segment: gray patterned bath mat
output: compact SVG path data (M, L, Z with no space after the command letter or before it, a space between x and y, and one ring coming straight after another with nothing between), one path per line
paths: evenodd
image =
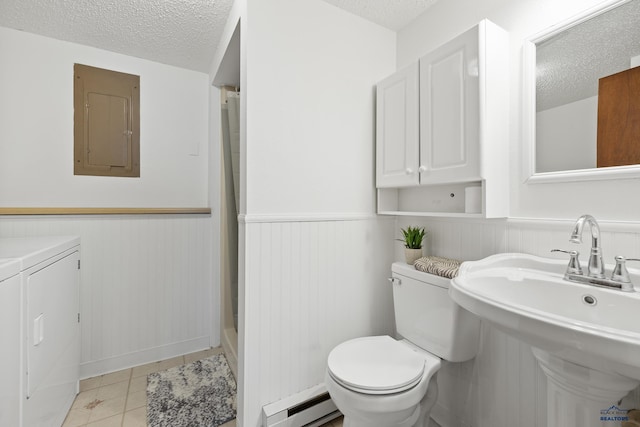
M222 353L208 358L191 363L148 375L147 384L147 422L150 427L216 427L234 419L236 415L236 383L225 358Z

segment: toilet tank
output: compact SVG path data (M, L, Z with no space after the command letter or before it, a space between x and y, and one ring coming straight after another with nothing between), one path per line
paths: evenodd
M419 271L409 264L397 262L392 265L394 309L397 333L403 338L411 342L419 347L448 361L455 362L461 362L474 358L477 352L480 333L480 321L477 317L456 304L449 296L448 292L450 279Z

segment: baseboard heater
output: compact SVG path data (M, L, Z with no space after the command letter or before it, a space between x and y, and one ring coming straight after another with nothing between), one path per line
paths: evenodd
M331 399L323 383L273 403L264 406L262 412L262 427L315 427L320 426L341 415L341 414Z

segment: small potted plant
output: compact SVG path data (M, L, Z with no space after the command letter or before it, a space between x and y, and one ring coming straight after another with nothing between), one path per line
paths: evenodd
M405 256L407 264L413 264L418 259L422 257L422 243L426 234L425 228L419 227L412 227L410 226L405 229L401 229L403 235L403 239L397 239L404 243L405 249Z

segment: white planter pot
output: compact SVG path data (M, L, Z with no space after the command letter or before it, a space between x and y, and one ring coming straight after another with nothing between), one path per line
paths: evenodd
M418 249L415 249L405 248L405 257L407 264L409 264L413 265L415 261L423 256L422 253L422 248Z

